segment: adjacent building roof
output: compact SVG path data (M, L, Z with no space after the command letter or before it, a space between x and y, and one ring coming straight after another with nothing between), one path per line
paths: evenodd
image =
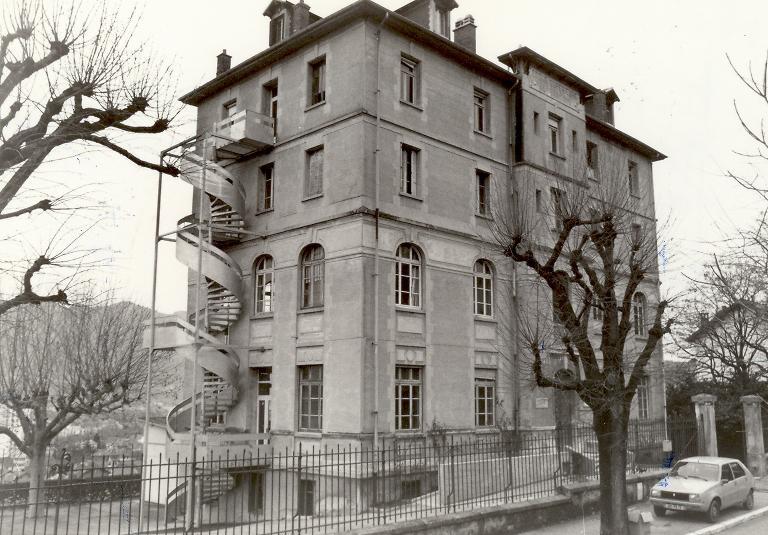
M723 321L727 319L735 311L744 309L768 318L768 308L762 304L747 300L739 299L731 304L721 308L710 318L703 318L697 330L692 333L686 340L688 342L695 342L721 326Z

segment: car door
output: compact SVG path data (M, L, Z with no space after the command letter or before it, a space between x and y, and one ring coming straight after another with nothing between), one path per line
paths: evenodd
M735 502L736 498L736 488L732 470L728 464L723 464L721 467L721 489L720 493L722 504L722 509L732 506Z
M739 462L733 462L729 464L733 474L734 478L735 491L733 499L735 504L743 502L746 498L749 492L749 482L745 471Z

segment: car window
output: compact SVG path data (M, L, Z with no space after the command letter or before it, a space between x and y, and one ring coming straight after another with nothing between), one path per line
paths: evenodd
M726 464L727 465L722 465L721 474L721 479L730 481L733 480L733 476L730 467Z
M675 465L670 473L671 476L677 476L685 478L693 476L711 481L718 481L719 479L720 471L718 465L710 463L693 462L685 461L678 461Z
M730 466L732 470L734 477L735 478L739 478L745 476L745 472L741 465L738 463L730 463Z

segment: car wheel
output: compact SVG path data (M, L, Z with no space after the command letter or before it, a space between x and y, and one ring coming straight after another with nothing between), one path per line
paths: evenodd
M752 510L754 507L754 499L753 490L750 490L746 498L742 504L742 507L747 510Z
M663 506L653 505L653 511L655 516L657 517L661 517L665 516L666 512L666 510Z
M713 523L717 522L718 518L719 518L721 505L719 498L714 498L711 503L706 514L708 522Z

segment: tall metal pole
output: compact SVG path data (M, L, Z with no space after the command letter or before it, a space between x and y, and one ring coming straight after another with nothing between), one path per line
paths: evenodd
M155 229L152 286L150 319L151 323L146 386L145 419L143 435L142 464L146 466L148 461L149 430L151 409L152 366L156 339L155 335L156 327L156 298L159 249L160 217L163 174L160 170L158 176ZM141 529L146 511L145 501L147 501L143 479L140 492L141 496L139 506L139 530ZM164 152L160 156L160 164L162 167ZM148 474L151 480L152 474Z
M200 342L200 292L202 284L203 232L203 214L205 194L207 153L206 148L208 138L206 136L202 142L202 161L201 184L199 192L197 226L198 251L195 305L194 361L192 373L192 385L190 435L190 456L188 460L190 469L187 485L186 502L186 526L187 532L194 527L194 508L196 452L196 422L197 390Z

